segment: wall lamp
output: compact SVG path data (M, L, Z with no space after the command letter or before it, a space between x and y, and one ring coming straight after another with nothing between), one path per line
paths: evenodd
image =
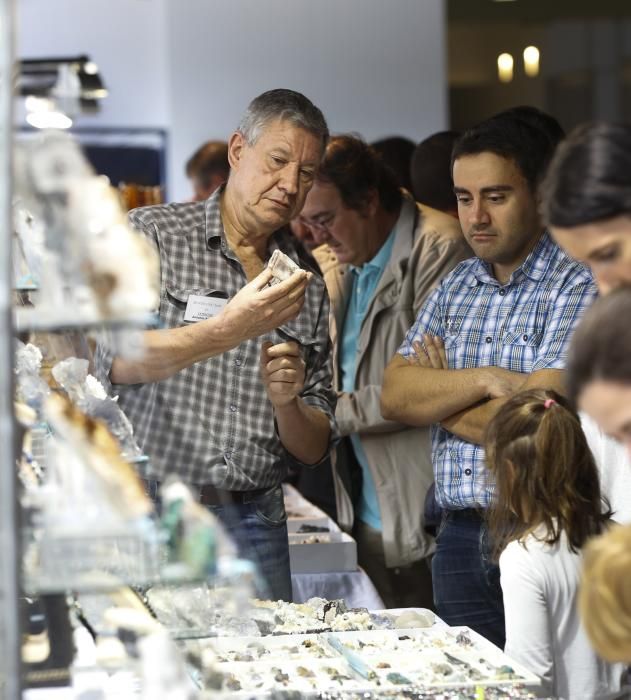
M96 113L99 108L99 101L108 95L97 65L86 55L79 56L24 59L17 62L16 93L26 98L27 120L31 125L41 128L42 123L51 128L68 128L72 123L72 118L80 113Z

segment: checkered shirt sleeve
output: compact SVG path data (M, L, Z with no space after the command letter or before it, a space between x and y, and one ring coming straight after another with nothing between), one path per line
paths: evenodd
M595 299L597 291L592 280L586 277L584 268L574 265L574 270L569 272L567 281L559 291L555 299L552 313L546 324L542 341L539 347L536 359L530 372L546 369L564 369L570 342L573 332L585 311Z
M103 386L109 396L116 395L116 391L111 381L110 375L114 358L117 350L125 340L129 333L137 333L142 331L134 330L124 330L120 331L104 329L97 333L97 343L94 355L94 374ZM130 222L134 231L139 235L142 235L156 251L158 250L156 238L150 231L139 225L134 225L133 221L130 217ZM152 310L157 314L159 309Z

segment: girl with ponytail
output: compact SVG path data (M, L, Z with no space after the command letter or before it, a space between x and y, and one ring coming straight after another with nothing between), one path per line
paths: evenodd
M588 539L606 530L611 512L601 497L598 471L576 413L564 398L551 390L528 390L512 397L488 426L485 445L489 474L495 485L494 501L487 515L494 556L499 559L506 623L506 653L540 676L551 694L567 700L608 697L620 688L624 666L603 662L591 648L578 616L577 599L583 548Z

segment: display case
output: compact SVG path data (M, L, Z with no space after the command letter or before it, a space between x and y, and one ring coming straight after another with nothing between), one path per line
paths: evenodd
M308 695L323 691L366 692L410 692L433 688L437 695L448 690L511 687L529 692L540 690L540 680L526 669L509 659L497 648L468 628L435 624L425 629L383 630L245 638L221 638L186 642L187 657L200 659L201 684L209 691L263 697L279 691L296 692Z
M17 517L14 428L12 398L12 331L10 282L12 265L11 254L11 201L12 95L14 32L13 28L14 14L13 0L0 0L0 322L1 326L0 337L0 550L2 554L0 558L0 696L8 700L17 700L21 695L20 670L20 635L18 598L19 588L19 532Z

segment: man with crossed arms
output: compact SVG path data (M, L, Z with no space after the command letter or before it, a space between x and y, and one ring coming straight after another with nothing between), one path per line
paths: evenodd
M497 116L471 129L457 141L452 158L453 179L462 231L476 256L459 264L430 296L398 352L385 371L381 409L386 418L420 426L432 425L432 453L437 501L444 511L432 564L434 598L438 613L450 625L468 625L502 648L504 643L504 615L498 567L491 562L483 513L492 501L493 489L485 470L482 443L486 426L507 399L521 389L540 387L563 391L563 371L567 348L575 324L596 294L591 275L584 266L571 260L554 242L541 224L537 209L537 187L554 148L546 134L514 117Z

